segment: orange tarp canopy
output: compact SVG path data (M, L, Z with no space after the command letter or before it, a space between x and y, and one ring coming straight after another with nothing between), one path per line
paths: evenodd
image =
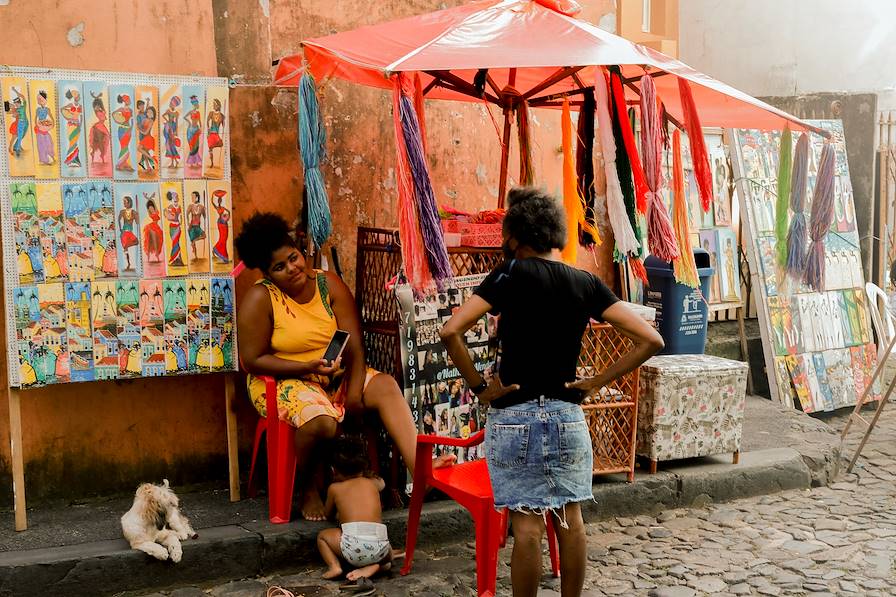
M485 100L503 104L502 90L515 75L514 87L534 106L559 106L554 94L571 92L594 84L598 65L620 65L628 86L629 100L637 99L637 81L646 71L654 75L657 92L672 117L683 120L676 77L692 82L692 91L703 126L737 128L780 129L788 123L795 130L818 130L780 110L697 71L678 60L605 31L585 21L561 13L542 4L550 4L550 0L481 0L457 7L303 41L304 54L281 58L275 78L276 85L297 86L305 62L318 81L332 76L368 86L391 89L390 75L399 72L420 72L427 99L475 101L471 95L474 77L479 69L489 69Z

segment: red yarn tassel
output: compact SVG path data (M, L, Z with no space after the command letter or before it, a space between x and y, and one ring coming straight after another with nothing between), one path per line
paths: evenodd
M418 220L414 187L403 134L400 114L401 84L400 77L396 76L394 80L393 95L393 115L397 160L396 174L399 204L399 231L404 272L409 282L416 291L422 291L433 284L433 278L426 258L422 235Z
M632 130L628 125L629 121L624 99L625 95L622 86L621 75L612 68L610 78L615 106L621 127L625 148L630 162L636 193L636 208L639 213L645 214L647 209L647 195L649 191L639 155L636 146Z
M645 266L640 258L630 257L628 261L632 274L646 286L644 287L649 287L649 283Z
M428 144L426 132L424 98L421 78L419 73L414 73L414 103L415 111L417 115L418 123L423 144L424 152L428 151Z
M682 78L678 78L678 82L682 108L691 154L694 171L702 206L704 212L709 212L713 200L713 187L712 174L699 117L696 108L688 81Z

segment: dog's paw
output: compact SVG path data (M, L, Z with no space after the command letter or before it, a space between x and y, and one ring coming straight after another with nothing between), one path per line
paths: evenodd
M170 555L171 562L178 563L182 560L182 550L180 545L171 545L168 550Z
M159 560L165 561L169 559L169 550L160 545L153 543L149 544L145 544L139 548L149 555Z

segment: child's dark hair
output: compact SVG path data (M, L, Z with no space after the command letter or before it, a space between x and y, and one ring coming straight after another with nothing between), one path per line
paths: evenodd
M352 478L366 475L369 471L369 465L366 442L361 436L344 435L332 441L332 466L336 474L345 478Z

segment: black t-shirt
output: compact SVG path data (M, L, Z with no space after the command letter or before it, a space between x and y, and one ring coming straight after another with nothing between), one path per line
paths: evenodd
M583 334L590 319L602 320L604 311L619 300L610 289L592 274L569 266L561 262L532 257L504 262L489 274L475 292L492 306L491 314L500 315L498 334L501 345L500 378L504 385L519 384L521 389L491 403L497 408L504 408L541 396L576 402L581 402L582 392L565 389L564 383L576 380L576 370Z

